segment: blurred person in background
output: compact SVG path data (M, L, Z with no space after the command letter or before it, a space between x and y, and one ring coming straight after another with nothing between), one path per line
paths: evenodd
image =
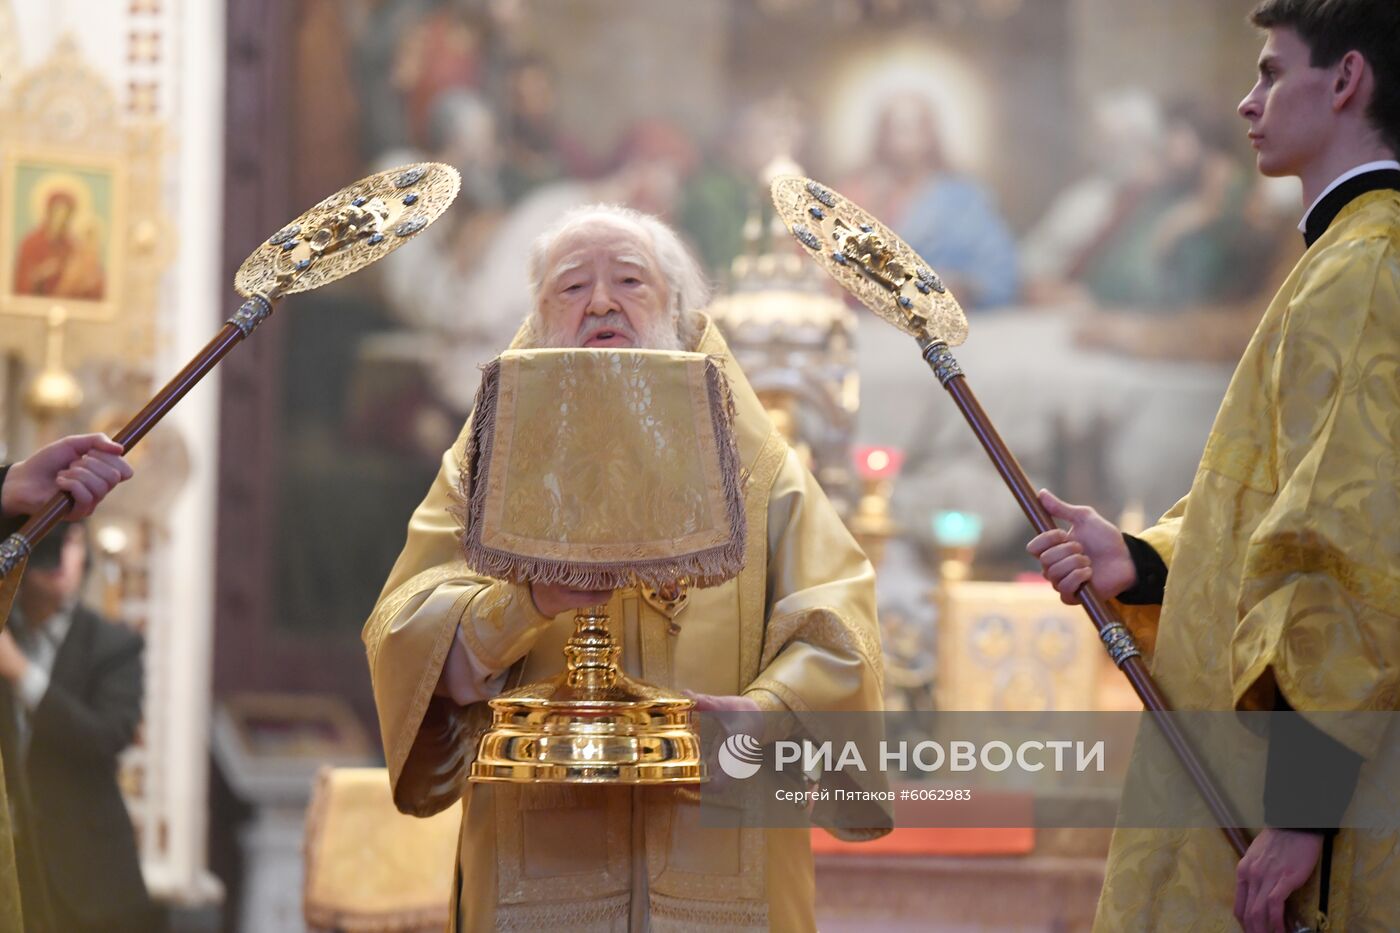
M1157 167L1157 177L1109 227L1099 249L1083 258L1075 272L1100 307L1169 312L1251 295L1260 287L1278 238L1275 230L1254 230L1244 207L1254 185L1230 150L1230 138L1220 119L1204 108L1183 100L1168 110Z
M88 561L85 527L70 523L34 545L6 627L0 631L0 751L10 800L3 817L13 817L21 898L4 891L4 855L0 853L0 921L8 920L4 911L23 905L23 929L32 933L159 931L164 921L149 900L141 874L133 827L117 785L117 757L132 742L142 713L142 639L132 631L103 620L78 602ZM8 534L60 489L75 499L71 517L84 518L119 483L132 475L119 446L99 434L56 441L11 467L0 467L0 532Z
M805 123L800 103L787 94L779 94L748 103L731 115L730 124L706 155L685 186L676 215L677 225L695 248L711 277L721 281L729 275L733 260L744 251L747 221L751 215L764 216L771 210L764 172L772 166L791 171L791 160L800 153L805 138Z
M1250 177L1233 151L1233 137L1220 114L1186 99L1162 111L1150 94L1132 90L1105 95L1094 107L1094 150L1101 168L1060 195L1023 241L1028 299L1037 304L1088 305L1109 310L1155 314L1185 310L1232 311L1234 302L1254 300L1267 284L1282 250L1296 260L1296 252L1281 234L1263 182ZM1258 315L1250 305L1250 328Z
M1089 260L1108 243L1114 229L1159 179L1165 119L1156 97L1141 89L1128 88L1102 94L1093 101L1085 157L1093 169L1059 193L1021 243L1023 268L1026 279L1026 297L1035 304L1088 300L1078 279Z
M159 919L143 883L133 827L117 783L118 755L134 740L141 715L143 684L141 636L125 627L105 620L78 601L89 561L86 528L76 523L58 530L34 546L7 630L0 633L0 674L9 690L0 690L0 745L15 808L28 811L17 819L16 847L27 930L60 933L145 933L159 928Z

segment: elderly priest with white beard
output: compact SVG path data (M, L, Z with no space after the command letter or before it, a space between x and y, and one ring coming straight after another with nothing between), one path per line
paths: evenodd
M460 479L471 423L443 458L442 470L409 522L407 542L363 631L393 794L399 810L424 817L463 800L453 929L686 930L815 930L813 861L808 830L700 827L695 798L667 786L469 784L477 740L492 718L487 702L504 689L553 677L564 667L559 647L573 627L573 609L605 604L621 630L625 672L655 685L689 691L701 710L879 711L882 673L872 568L814 479L775 429L714 325L700 312L708 296L700 269L673 231L653 217L618 207L594 206L572 211L535 243L529 263L533 308L511 346L689 350L720 359L731 388L747 530L743 571L724 585L690 591L686 602L669 601L643 585L602 592L495 580L472 573L463 560ZM841 832L860 839L881 833L877 830Z

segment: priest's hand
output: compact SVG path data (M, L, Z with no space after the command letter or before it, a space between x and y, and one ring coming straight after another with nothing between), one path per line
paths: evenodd
M1094 592L1104 598L1113 598L1136 583L1137 572L1119 529L1090 507L1064 503L1045 489L1039 492L1040 501L1052 516L1068 522L1069 529L1056 528L1036 536L1027 544L1027 551L1041 562L1043 575L1055 586L1065 604L1078 604L1076 592L1084 583L1091 583Z
M133 475L131 467L122 457L123 448L101 433L67 437L43 447L27 458L11 466L0 489L0 515L31 515L39 511L58 491L66 492L75 504L66 517L70 521L89 516L98 503L117 485Z
M532 584L530 586L532 598L536 607L542 615L552 618L566 611L602 605L607 603L613 590L589 590L577 589L554 584Z
M746 696L736 695L711 695L688 690L680 691L695 703L695 712L718 714L714 718L727 734L744 733L765 744L787 737L792 728L787 717L764 709L754 700Z
M1318 864L1323 844L1322 833L1270 828L1265 828L1253 841L1238 865L1234 915L1247 933L1288 933L1285 924L1285 904L1287 897L1305 883Z

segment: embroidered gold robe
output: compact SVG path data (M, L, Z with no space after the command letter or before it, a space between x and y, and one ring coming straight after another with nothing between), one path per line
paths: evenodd
M459 848L456 929L599 930L813 930L813 863L807 831L699 828L698 807L673 788L469 785L466 773L490 711L485 702L462 708L433 692L458 625L477 659L492 669L511 669L507 688L552 677L562 670L562 647L573 627L572 611L550 620L537 613L527 588L474 576L462 563L456 520L451 516L464 441L460 438L409 525L408 541L363 632L394 799L402 811L427 816L462 798L464 815ZM660 685L719 695L745 694L769 709L858 711L881 709L881 652L876 620L872 569L812 477L776 431L712 323L707 325L696 350L722 357L736 405L735 427L745 482L748 547L741 575L720 587L691 591L689 605L673 621L635 589L615 591L608 608L620 630L627 673Z
M11 816L4 778L3 767L0 767L0 933L22 933L21 904Z
M21 904L11 813L5 783L3 766L0 764L0 933L22 933ZM4 631L24 568L22 564L0 583L0 631ZM0 484L3 484L4 469L0 469ZM8 534L9 529L0 529L0 533Z
M1228 388L1189 494L1143 535L1170 566L1151 670L1172 704L1179 709L1272 710L1277 688L1299 712L1395 710L1400 699L1400 213L1400 194L1373 190L1348 204L1302 258L1268 308ZM1217 829L1161 830L1119 828L1113 841L1095 927L1101 930L1234 930L1235 856ZM1395 833L1342 830L1336 838L1329 889L1330 930L1400 930L1400 847ZM1311 722L1366 759L1351 807L1395 806L1373 776L1400 767L1400 736L1369 718L1322 717ZM1261 787L1263 741L1254 741L1219 776L1225 785ZM1318 871L1290 901L1298 918L1314 919L1319 899ZM1154 758L1137 748L1128 781L1151 781ZM1251 803L1234 796L1243 813Z
M21 908L17 866L13 843L13 833L8 801L4 785L3 768L0 768L0 933L22 933Z

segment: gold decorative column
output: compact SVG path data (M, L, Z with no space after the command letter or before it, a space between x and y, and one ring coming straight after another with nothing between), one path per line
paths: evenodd
M37 422L40 443L46 443L59 435L53 427L67 416L73 414L83 402L83 392L75 377L63 364L63 342L67 313L61 305L54 305L48 314L43 367L30 385L25 397L25 404Z

